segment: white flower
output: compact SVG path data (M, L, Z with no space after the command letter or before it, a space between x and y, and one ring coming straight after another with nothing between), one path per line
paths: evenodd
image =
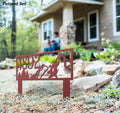
M103 55L103 52L101 52L100 55Z
M104 44L103 40L101 44L104 45Z
M103 38L102 37L102 41L105 41L107 39Z
M104 52L107 52L107 50L108 49L104 48Z
M106 42L108 45L110 42L109 38Z
M111 43L108 47L112 47Z
M102 31L101 36L104 36L106 34L103 32Z
M95 58L97 55L98 57L98 53L94 53Z
M116 49L112 49L112 52L116 51L114 50Z
M112 56L111 59L114 60L115 56Z

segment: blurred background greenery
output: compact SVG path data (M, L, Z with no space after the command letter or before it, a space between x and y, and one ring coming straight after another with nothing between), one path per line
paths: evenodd
M20 0L21 3L22 2L26 2L26 5L20 6L21 5L17 6L15 4L14 8L12 5L3 5L4 0L0 0L0 61L5 59L6 57L11 58L15 58L16 56L28 54L34 53L38 52L38 25L35 23L33 23L29 20L40 12L41 5L40 1L34 0L30 0L24 1L26 0ZM15 0L8 0L4 1L7 3L8 2L12 3L15 2L19 2L20 1Z

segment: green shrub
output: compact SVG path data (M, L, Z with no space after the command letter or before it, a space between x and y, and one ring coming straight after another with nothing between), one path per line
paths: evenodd
M44 56L40 57L40 61L45 62L52 63L56 60L57 56L45 55L47 56Z
M20 67L20 60L18 58L17 63L18 67ZM25 65L22 59L21 62L21 66ZM28 61L24 62L28 65L31 65L31 61L29 64ZM15 65L15 67L16 67L16 66Z
M94 50L90 50L82 49L80 52L80 58L84 61L90 61L91 57L91 54L97 51L93 49Z
M79 53L82 48L81 45L81 43L77 44L76 43L72 43L72 44L67 45L69 46L65 46L61 49L66 49L73 48L73 52Z
M113 89L111 85L106 86L104 89L103 88L100 92L107 96L111 97L112 98L120 98L120 87L116 89Z
M80 58L85 61L90 61L91 57L91 54L95 52L96 52L98 51L94 49L92 50L88 50L84 49L81 47L81 43L77 44L75 43L73 43L69 45L66 47L66 46L62 49L66 49L73 48L73 52L78 53L80 54ZM93 46L94 46L94 45L93 44Z
M109 49L104 50L106 51L99 52L95 54L95 57L105 62L110 62L114 60L118 53L118 51L117 50L108 48Z
M97 51L93 49L94 50L88 50L84 49L81 47L81 43L78 44L74 43L75 44L71 44L66 47L66 46L62 49L66 49L73 48L73 52L78 53L80 54L80 58L85 61L90 61L91 57L91 55L93 52L97 52Z
M41 56L39 61L44 62L52 63L56 60L57 56L45 55L47 56ZM20 62L19 58L17 62L18 66L19 68L20 66ZM24 62L28 65L31 65L31 60L28 64L28 61ZM25 65L22 59L21 62L21 66ZM15 67L16 67L16 66L15 65Z
M6 69L9 67L6 65L3 67Z
M116 43L118 42L112 41L111 44L111 48L113 48L117 50L120 50L120 44Z
M102 48L108 48L113 49L120 50L120 44L117 43L117 42L109 40L110 39L103 38L101 44L102 44Z

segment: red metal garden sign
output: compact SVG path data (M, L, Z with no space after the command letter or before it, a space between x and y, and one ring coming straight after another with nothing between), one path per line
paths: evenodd
M18 93L21 93L22 95L22 81L25 80L63 80L63 98L68 97L70 97L70 80L73 80L73 49L71 48L72 49L67 49L55 51L43 53L39 53L28 55L20 56L16 57L16 78L18 81ZM48 66L43 63L40 65L38 65L41 57L46 54L51 54L54 53L58 53L58 56L57 56L55 61L51 64ZM70 75L69 77L64 75L62 77L58 77L57 75L58 71L57 69L59 65L61 62L61 58L62 58L64 65L65 69L67 69L67 63L71 64L70 65L70 71L71 69ZM69 59L64 56L63 54L64 52L68 52L70 53L70 57ZM34 73L31 74L31 69ZM46 75L47 73L47 77L43 77Z

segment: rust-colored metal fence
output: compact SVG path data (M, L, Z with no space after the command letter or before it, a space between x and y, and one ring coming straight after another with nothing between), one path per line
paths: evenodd
M22 81L25 80L63 80L63 98L68 97L70 97L70 80L73 80L73 49L71 48L72 49L67 49L55 51L42 53L38 53L29 55L20 56L16 57L16 80L18 80L18 93L21 93L22 95ZM45 55L49 54L53 54L51 53L56 53L58 54L55 61L52 64L46 65L46 63L40 62L40 58ZM67 64L69 64L70 70L71 71L69 77L65 75L61 76L63 77L58 77L57 72L58 74L58 67L61 62L61 58L64 64L64 68L67 69ZM68 58L70 59L66 58L66 56L62 54L68 52L70 53L70 58Z

